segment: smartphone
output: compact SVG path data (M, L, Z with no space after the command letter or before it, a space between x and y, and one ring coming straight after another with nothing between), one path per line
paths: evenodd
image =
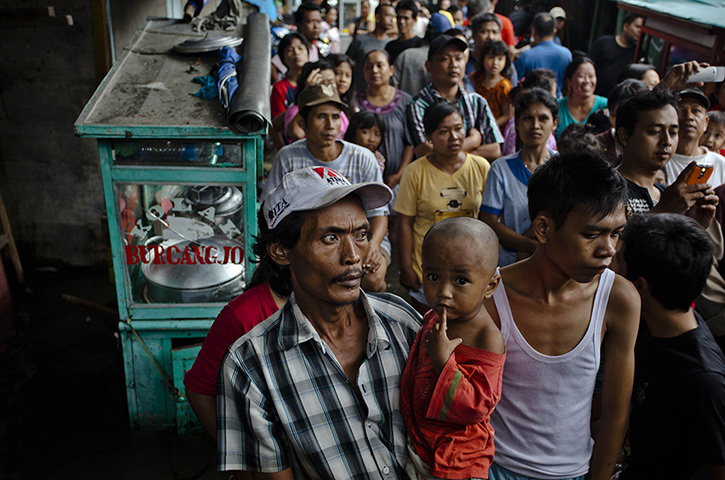
M706 183L709 179L713 172L713 165L707 164L702 164L698 163L695 168L688 176L686 180L687 185L697 184L701 184Z
M688 83L705 82L722 82L725 78L725 67L721 66L712 66L710 67L702 68L699 72L690 76L687 81Z

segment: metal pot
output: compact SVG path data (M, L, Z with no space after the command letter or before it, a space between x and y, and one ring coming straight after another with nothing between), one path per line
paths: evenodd
M158 245L156 249L149 249L149 262L142 264L142 272L147 281L144 291L144 297L150 303L226 303L240 294L244 288L244 253L240 244L221 236L217 236L198 240L193 243L187 240L163 240L159 237L154 237L146 242L147 246ZM223 263L225 252L234 252L235 256L231 260L242 263Z
M203 210L209 207L214 207L215 211L214 222L218 225L224 223L229 218L234 224L238 226L241 219L242 211L244 200L242 192L236 187L230 186L218 186L209 185L190 187L186 193L186 202L191 205L195 212Z

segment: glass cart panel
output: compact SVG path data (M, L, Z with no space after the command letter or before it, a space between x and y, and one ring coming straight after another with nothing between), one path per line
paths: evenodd
M117 140L113 142L113 161L114 165L135 166L204 166L235 167L244 169L245 165L242 153L242 145L237 143L185 140L148 140L141 142L133 140Z
M245 283L244 193L242 185L189 185L116 183L114 189L125 273L128 297L134 304L226 303L242 293Z

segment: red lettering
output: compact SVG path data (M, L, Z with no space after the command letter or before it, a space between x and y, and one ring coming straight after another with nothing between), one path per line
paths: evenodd
M148 247L150 254L153 258L153 264L157 265L160 264L166 264L166 263L163 257L163 247L160 245L152 245Z
M181 264L186 265L195 265L196 263L195 258L192 258L190 251L190 250L187 245L183 252L183 258L182 256Z
M215 247L211 245L205 247L205 253L204 257L206 264L209 264L216 263L217 256L216 253L216 247Z
M232 262L236 264L241 264L243 261L243 250L240 246L236 246L231 249L232 254L231 259L232 257Z
M166 249L166 261L172 265L176 265L180 263L178 256L180 250L176 245L172 245Z
M224 249L224 257L223 261L219 262L221 264L228 264L230 260L230 253L231 247L229 246L224 246L223 251Z
M206 264L210 262L206 261L205 262L205 257L202 252L202 247L199 247L201 246L194 244L190 245L194 254L195 260L200 264ZM209 247L204 248L208 251Z
M138 252L138 246L134 245L125 245L126 261L128 265L134 265L138 264L140 260Z
M151 261L150 257L150 253L146 245L139 245L139 249L141 260L142 263L147 264Z

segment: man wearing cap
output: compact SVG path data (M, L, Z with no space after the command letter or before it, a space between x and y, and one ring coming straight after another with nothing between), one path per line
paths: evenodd
M707 110L710 105L708 98L701 90L693 88L680 91L678 95L679 119L679 141L676 152L665 167L668 182L672 182L691 162L695 161L699 165L713 165L713 171L708 182L712 187L717 187L725 183L725 158L718 153L710 151L699 145L699 140L707 128L708 124Z
M708 184L686 185L687 176L695 167L694 161L673 178L672 184L666 188L655 181L659 171L669 162L677 146L679 126L675 98L667 89L657 89L632 96L621 104L617 110L616 123L616 133L623 150L621 163L618 168L621 175L627 180L628 191L627 216L654 212L687 214L708 225L712 218L707 212L717 204L718 199Z
M553 38L554 43L558 45L563 45L559 34L563 31L566 24L566 12L563 8L559 6L555 6L549 11L550 15L554 18L556 23L555 28L555 34Z
M595 94L607 97L614 86L621 71L634 61L635 48L640 35L643 19L642 15L634 13L629 13L624 18L621 32L615 36L611 35L603 36L597 39L592 46L589 56L595 63L597 75L597 84Z
M289 269L293 292L286 306L231 345L220 371L218 402L218 427L219 469L265 473L275 479L310 478L360 478L391 479L404 477L407 460L405 427L399 409L399 380L422 318L400 298L389 294L366 294L360 289L364 262L369 246L369 225L364 211L384 207L392 198L392 191L382 183L374 182L352 185L341 175L327 167L309 167L287 174L279 186L268 194L262 207L268 229L286 232L266 248L274 263Z
M555 72L557 81L557 91L560 96L563 86L565 69L572 60L572 55L568 48L553 43L556 21L549 12L542 12L535 15L531 22L532 36L534 44L532 48L522 52L515 64L519 78L523 78L529 72L538 68L546 68Z
M368 149L337 139L341 126L341 110L346 106L340 99L333 85L310 85L303 90L298 97L299 115L303 122L306 134L306 138L284 147L279 151L273 162L262 196L263 200L273 189L279 185L284 175L295 170L310 166L325 166L338 172L353 184L372 181L382 182L382 175L374 156ZM387 216L387 209L381 207L367 211L371 224L371 232L372 236L368 253L363 264L366 271L363 287L366 291L386 291L385 275L390 261L390 243L386 236L388 223Z
M434 39L430 44L426 66L431 75L432 81L413 98L406 111L406 131L409 143L414 146L416 155L421 157L432 152L432 145L426 138L423 120L425 112L429 106L442 100L446 100L457 104L462 115L466 137L463 143L463 151L493 160L500 156L500 144L504 141L495 120L485 99L477 93L466 92L461 86L465 72L467 43L461 39L444 34Z

